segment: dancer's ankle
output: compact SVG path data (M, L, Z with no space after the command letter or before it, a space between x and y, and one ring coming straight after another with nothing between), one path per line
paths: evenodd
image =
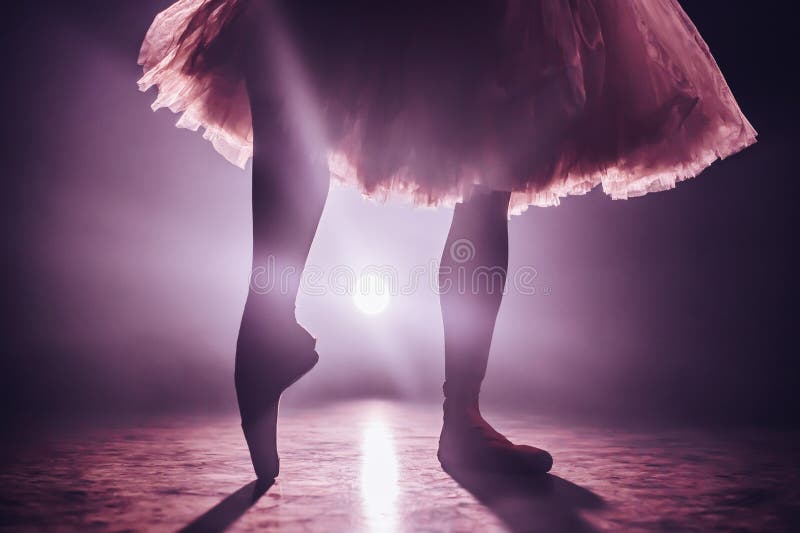
M480 416L479 401L480 382L472 381L463 381L447 380L443 386L444 396L443 410L445 422L455 422L476 416Z

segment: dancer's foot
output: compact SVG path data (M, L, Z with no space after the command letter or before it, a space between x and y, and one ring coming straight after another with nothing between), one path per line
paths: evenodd
M445 410L444 423L440 438L438 454L439 461L445 470L467 469L509 474L543 474L549 471L553 463L552 456L546 451L531 446L514 444L488 424L482 417L477 405L457 409L448 407L445 401Z
M299 332L288 337L284 335L274 343L270 354L259 356L258 365L241 365L237 367L236 378L240 410L242 417L242 426L256 475L261 480L271 480L278 476L280 466L277 448L277 424L279 400L283 391L298 380L315 366L319 358L314 350L315 340L301 327ZM240 351L242 348L242 339L240 339Z

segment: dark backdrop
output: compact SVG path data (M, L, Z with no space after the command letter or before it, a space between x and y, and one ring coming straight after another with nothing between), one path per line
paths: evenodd
M148 112L149 97L113 91L135 83L137 47L154 13L170 3L153 0L22 3L3 18L4 141L3 146L3 294L2 410L12 420L27 421L51 417L232 408L232 341L244 292L237 293L222 321L209 316L223 292L192 293L177 271L166 292L151 283L184 254L208 253L209 259L230 249L246 255L246 216L229 229L233 242L200 232L163 243L158 237L188 231L163 213L183 209L180 220L193 219L197 226L214 213L247 209L242 176L235 185L239 206L213 207L190 185L181 196L158 186L181 178L182 153L189 148L202 156L206 174L231 172L207 146L183 133L166 132L173 117ZM533 210L512 222L512 259L532 257L554 286L552 299L540 305L551 338L579 338L573 349L526 341L523 348L499 343L486 393L490 400L553 412L649 421L793 425L798 423L795 260L797 119L797 29L789 4L776 2L684 0L683 4L711 48L744 111L759 132L759 143L673 191L615 203L596 193L566 201L559 209ZM332 369L307 396L308 400L391 391L393 366L371 369L379 386L364 390L362 378ZM430 366L405 368L403 375L420 383L414 394L434 399L438 389L440 355L432 354ZM525 305L511 298L498 331L505 338L521 334ZM224 271L224 259L209 260L208 271L193 272L196 278ZM100 194L107 186L134 200L117 203ZM184 300L199 311L188 320L174 302ZM212 323L220 329L212 342L201 334ZM540 246L529 236L546 231L549 236ZM219 176L201 182L209 193ZM137 164L151 177L139 182ZM143 226L148 223L159 225L157 234ZM170 320L169 335L158 328ZM106 226L127 230L105 233Z

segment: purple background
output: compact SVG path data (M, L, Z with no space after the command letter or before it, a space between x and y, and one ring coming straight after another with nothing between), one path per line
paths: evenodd
M20 422L184 410L233 409L233 350L249 272L249 175L226 163L199 135L174 128L174 114L149 111L153 95L136 91L138 45L155 13L170 3L162 0L37 2L10 13L3 33L5 110L3 193L4 210L3 315L6 328L0 375L4 417ZM758 144L673 190L628 201L612 201L599 192L565 200L559 208L533 209L511 221L511 269L529 264L539 271L540 292L533 297L510 293L501 309L485 391L486 400L531 411L649 423L798 424L795 318L795 199L796 89L790 81L796 62L796 32L782 3L683 1L710 46L743 109L760 134ZM436 295L425 285L413 295L395 297L386 313L371 318L359 313L348 296L304 296L299 300L301 322L319 338L320 366L293 389L286 400L300 404L371 395L436 400L443 374L442 334ZM378 206L341 187L332 191L309 262L319 266L393 264L401 274L439 257L452 211L415 210L401 205Z

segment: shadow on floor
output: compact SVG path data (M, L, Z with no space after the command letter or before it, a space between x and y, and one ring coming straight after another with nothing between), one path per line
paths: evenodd
M205 513L179 531L190 533L207 533L224 531L229 527L260 499L273 484L274 480L268 482L256 480L247 484L228 496Z
M599 509L605 506L602 498L592 492L566 480L553 475L506 475L463 470L454 471L450 469L448 473L451 477L497 516L512 532L585 533L595 532L595 529L582 518L579 511L586 509Z

